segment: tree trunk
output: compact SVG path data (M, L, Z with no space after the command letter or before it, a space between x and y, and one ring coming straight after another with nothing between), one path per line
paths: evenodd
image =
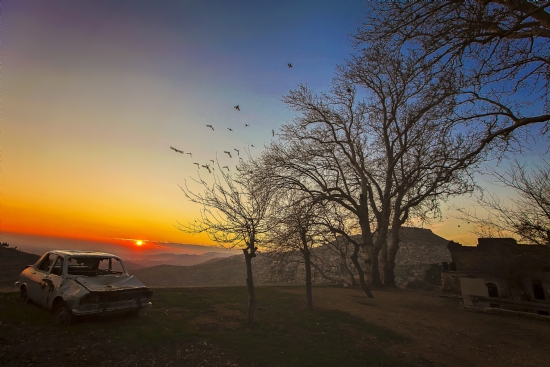
M310 254L308 249L305 249L301 252L303 252L305 262L306 280L306 292L307 304L307 308L309 311L313 311L312 285L311 266Z
M373 250L373 246L371 237L370 228L366 230L362 227L362 244L358 246L360 246L363 251L365 268L364 272L360 265L357 270L363 273L363 278L366 284L371 284L372 276L372 268ZM352 260L357 269L357 264L354 262L358 261L358 253L359 247L354 244L354 252L352 258ZM356 260L353 260L354 255Z
M248 301L247 324L248 327L252 327L254 321L255 299L255 291L253 279L252 266L252 261L251 263L252 258L256 256L254 248L249 254L249 248L243 249L245 257L246 266L247 272L247 278L246 280L249 297Z
M302 247L300 250L302 253L304 258L306 275L306 288L307 308L309 311L313 311L312 286L311 264L310 251L308 246L306 232L307 234L306 228L300 228L300 238L302 243Z
M374 288L382 288L385 286L384 285L381 280L379 264L379 255L381 248L374 247L373 250L372 260L371 271L371 280L370 285Z
M388 247L386 265L384 269L384 285L387 287L397 288L395 281L395 271L394 273L395 265L395 258L399 248L399 244L394 244L390 243Z
M377 236L373 244L372 269L372 276L370 285L374 287L384 288L384 285L381 280L381 274L379 263L379 256L380 252L387 244L387 239L389 228L389 210L384 209L381 214L378 220ZM382 265L382 271L384 268Z
M353 273L350 268L349 268L347 263L345 254L342 253L340 254L341 258L342 276L344 277L347 275L350 279L350 283L352 287L355 287L357 284L355 280L355 277Z
M381 248L380 253L378 257L379 261L379 268L383 270L380 272L381 278L382 283L386 286L386 277L387 259L388 245L388 241L385 241Z
M351 257L350 257L358 272L360 283L364 291L368 298L374 298L373 294L372 293L369 288L365 279L364 273L358 260L359 245L354 245L354 251Z
M398 251L399 247L400 240L399 233L401 227L400 223L393 222L390 239L388 246L386 259L386 263L384 269L384 283L386 287L397 288L395 281L395 271L394 273L395 265L395 258Z
M367 190L364 186L360 195L360 206L358 214L359 223L361 228L361 237L362 244L360 245L354 242L354 251L351 257L351 259L358 271L360 283L364 291L369 298L374 298L374 297L369 287L372 277L372 270L373 248L372 235L370 227L369 212L369 205L366 194ZM364 256L365 272L363 270L358 260L358 255L360 247L362 247ZM367 277L365 280L365 274Z

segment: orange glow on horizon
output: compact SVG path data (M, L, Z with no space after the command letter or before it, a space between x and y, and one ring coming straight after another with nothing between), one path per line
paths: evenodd
M148 216L141 216L134 212L122 210L115 215L106 215L103 211L91 210L88 205L79 206L71 205L54 207L51 203L37 203L33 205L24 201L19 203L14 200L3 200L2 207L2 214L1 231L9 233L84 240L115 244L136 250L138 247L136 241L142 241L140 248L150 248L149 244L174 243L195 245L216 246L205 234L197 235L189 234L176 229L174 224L177 218L182 216L170 211L163 216L152 219ZM190 221L191 217L183 218L182 222Z

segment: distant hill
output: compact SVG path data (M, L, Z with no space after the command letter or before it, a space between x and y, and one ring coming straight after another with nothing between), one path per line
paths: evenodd
M245 285L246 279L246 270L243 255L235 255L227 258L215 259L192 266L184 266L162 265L137 269L130 272L148 286L184 287L193 286L222 286ZM446 247L448 240L436 235L428 229L405 227L401 231L401 246L396 259L396 269L398 284L405 284L409 281L407 273L411 270L418 271L422 278L426 265L450 260L450 254ZM265 284L305 284L304 264L293 265L289 263L284 270L290 272L283 276L276 272L281 269L275 267L267 255L259 253L253 262L254 283L258 285ZM335 254L332 264L325 264L323 271L335 278L346 277L340 271L339 263L340 259ZM317 284L327 283L327 281L313 268L313 282ZM320 247L315 250L320 254L328 254L328 248ZM293 258L299 260L301 256L297 253ZM353 265L349 264L350 268L354 271Z
M168 266L177 265L189 266L207 262L210 264L234 254L211 252L199 255L176 254L168 253L151 255L141 259L127 261L123 260L128 272L132 274L138 269L153 266L162 266L162 264L168 264ZM28 265L34 264L40 257L39 255L31 254L8 247L0 246L0 290L9 291L13 291L17 290L14 284L22 270Z
M200 286L229 286L246 284L246 269L243 254L210 252L199 255L179 254L167 253L152 255L139 259L123 259L130 274L134 275L147 286L185 287ZM398 283L406 284L410 277L422 277L426 264L450 261L450 254L446 247L448 241L426 229L404 227L401 232L401 246L396 259L396 274ZM256 285L269 284L301 284L305 283L303 265L290 261L284 263L286 273L281 276L280 268L276 268L269 257L259 252L253 263L254 281ZM0 286L12 286L18 275L26 265L35 263L39 256L10 249L0 248ZM329 264L323 271L337 278L343 276L338 264L340 260L336 256L334 264ZM320 275L318 271L313 270L314 284L327 283ZM316 249L319 254L328 250L321 247ZM294 259L300 260L300 255L296 252Z
M232 256L236 253L222 252L209 252L202 254L183 254L165 253L149 255L138 259L129 258L128 260L123 259L128 269L134 269L146 267L150 267L160 265L166 265L189 266L195 265L214 259L218 259Z
M0 246L0 290L16 290L14 284L22 270L28 265L34 264L41 256L20 251L13 248Z
M143 266L139 264L128 261L124 261L124 258L123 261L127 271L143 268L145 266Z
M184 266L162 265L134 270L129 272L136 277L147 286L184 287L207 286L229 286L246 285L246 273L245 260L243 255L235 255L230 257L215 259L193 266ZM272 271L270 265L270 259L260 253L258 253L252 264L254 276L254 282L256 285L275 284L272 278ZM301 280L297 280L292 284L299 284Z
M218 286L242 284L246 276L246 272L244 268L244 257L242 260L242 266L239 266L240 260L239 256L233 256L228 258L218 260L213 263L209 261L205 263L192 266L161 265L133 270L129 273L136 276L143 283L148 286ZM242 268L243 271L238 271Z

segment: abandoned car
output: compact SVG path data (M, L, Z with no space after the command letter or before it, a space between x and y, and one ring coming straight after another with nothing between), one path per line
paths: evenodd
M74 316L97 314L102 315L117 313L131 313L137 315L143 308L151 305L150 301L153 293L136 278L128 274L122 260L115 255L107 253L88 251L56 250L45 253L34 265L30 265L22 271L16 284L20 289L21 299L25 302L31 301L48 309L53 310L55 323L59 325L68 325Z

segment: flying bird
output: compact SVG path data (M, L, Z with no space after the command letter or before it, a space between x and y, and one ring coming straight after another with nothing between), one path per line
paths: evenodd
M288 68L292 68L293 67L292 63L287 63Z
M215 161L213 160L210 160L214 165Z
M225 167L221 167L227 169L229 171L230 170L228 166L223 166Z
M240 111L240 107L241 106L238 105L234 106L234 110L235 109L239 111Z
M245 127L251 126L250 125L245 123Z
M193 164L197 165L197 166L200 170L200 166L199 163L195 163L197 162L193 163Z
M232 132L233 130L231 128L227 128L228 130Z
M224 153L228 154L230 158L232 158L231 153L228 151L224 151Z
M189 152L185 154L191 155L189 156L192 157L192 153Z
M206 127L208 127L212 129L214 132L214 129L212 125L206 125Z
M238 149L234 149L234 151L236 151L238 155L240 155L240 151Z
M171 146L170 145L170 149L171 149L178 153L184 154L184 151L179 150Z
M207 165L202 165L202 167L206 168L209 172L210 174L211 172L209 165L205 164Z
M251 147L255 147L252 143Z

